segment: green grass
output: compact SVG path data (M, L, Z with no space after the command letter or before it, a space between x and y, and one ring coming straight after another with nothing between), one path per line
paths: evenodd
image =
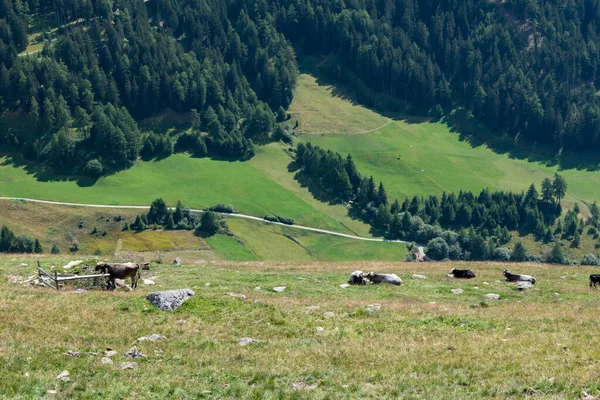
M600 198L600 171L585 171L573 169L559 171L557 167L550 167L545 164L510 158L504 154L497 154L485 146L473 147L466 142L459 139L459 135L450 132L448 126L443 123L410 123L403 121L397 121L369 134L359 135L339 135L301 136L302 140L342 153L352 155L360 172L365 176L373 175L377 181L383 181L389 196L402 200L405 196L422 195L439 195L443 192L457 192L461 190L469 190L477 192L486 187L495 190L525 191L534 182L539 188L542 180L546 177L551 177L557 172L564 176L568 185L566 201L592 202Z
M600 355L600 323L593 316L600 305L600 293L587 287L587 275L597 268L523 264L509 266L516 272L530 273L539 279L535 287L521 294L500 278L505 265L496 263L419 263L352 263L297 264L225 263L180 266L160 265L142 273L144 278L152 276L157 285L139 287L135 292L104 292L90 290L83 294L11 285L0 278L0 374L3 378L0 393L1 398L44 398L48 390L56 390L55 398L122 398L143 399L184 398L238 399L255 398L344 399L389 398L434 399L525 398L529 392L541 399L583 398L583 392L599 395L597 359ZM191 287L197 294L175 312L158 312L144 298L149 291ZM373 286L338 288L354 269L397 273L403 280L402 286ZM155 333L166 336L166 340L137 343L138 350L146 355L135 370L118 371L115 367L137 338ZM35 258L8 256L0 258L0 276L33 274ZM444 275L451 266L474 269L478 277L468 281L450 280ZM113 365L101 364L100 359L107 346L117 351ZM62 265L68 258L42 258L42 266ZM243 336L257 339L262 342L244 347L237 343ZM222 295L227 292L243 293L249 298L245 301ZM55 377L64 370L69 371L70 382L61 382ZM368 313L367 307L375 303L382 305L380 312ZM500 301L484 300L485 293L498 293ZM427 280L411 280L412 273L426 274ZM271 288L281 285L288 287L284 293L274 293ZM68 350L81 352L81 358L65 355ZM452 288L463 288L464 294L451 294ZM30 267L18 267L24 261Z
M9 162L0 167L0 195L93 204L128 205L148 205L158 197L162 197L169 204L173 205L179 200L189 207L200 208L220 203L233 204L238 211L257 216L275 214L294 219L301 224L346 232L351 232L332 217L308 204L306 200L291 192L267 176L250 162L212 160L208 158L193 158L186 155L178 154L162 160L137 163L130 169L101 178L91 186L82 185L73 180L65 180L41 181L21 167L16 167ZM285 170L287 163L277 166Z
M324 133L334 133L342 131L346 133L359 133L375 129L389 122L388 118L384 117L353 102L351 96L342 90L326 83L320 83L315 77L308 74L301 74L298 79L298 84L296 94L288 112L292 115L292 126L297 119L299 124L297 131L301 133L313 134Z

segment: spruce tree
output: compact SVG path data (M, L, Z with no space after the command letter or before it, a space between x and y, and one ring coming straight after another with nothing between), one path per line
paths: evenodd
M515 245L510 260L513 261L518 262L522 262L527 260L527 251L523 245L519 240Z

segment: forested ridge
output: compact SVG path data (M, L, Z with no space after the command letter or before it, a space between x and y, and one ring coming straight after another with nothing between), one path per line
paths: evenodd
M401 105L411 112L439 115L461 106L497 134L568 149L597 149L600 142L600 107L597 95L599 50L600 0L572 0L558 3L533 0L486 1L458 0L273 0L224 0L112 0L1 0L0 5L0 108L29 114L36 127L28 132L3 131L2 140L30 158L42 161L62 171L77 171L97 175L127 167L141 154L150 157L179 150L241 158L252 157L255 143L280 137L285 129L280 123L292 99L298 72L294 47L303 54L329 56L322 68L329 76L354 83L361 101L393 110ZM168 109L192 113L191 132L176 138L140 131L136 121ZM17 56L28 46L28 30L42 17L51 18L58 30L43 29L37 40L45 43L42 51L29 56Z
M127 167L142 153L148 156L172 153L175 147L202 155L207 153L240 158L252 157L255 143L269 139L275 123L275 113L288 106L292 99L297 73L295 55L288 41L276 31L269 18L253 12L252 1L187 0L183 1L154 0L149 4L136 0L82 0L65 2L56 0L1 0L0 5L0 89L2 109L28 113L36 122L34 137L21 137L10 131L4 133L4 140L30 158L44 161L63 171L78 169L96 175ZM166 108L181 111L192 111L192 133L176 138L141 133L135 121L156 114ZM26 57L16 56L28 44L24 29L37 15L52 13L61 27L58 34L49 34L42 53Z

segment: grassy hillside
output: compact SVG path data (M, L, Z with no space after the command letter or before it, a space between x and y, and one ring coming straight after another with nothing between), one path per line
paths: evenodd
M304 231L296 229L237 218L226 218L233 236L218 235L205 239L195 236L192 231L177 231L147 230L140 232L122 230L124 223L131 223L141 211L87 208L51 205L18 201L0 201L0 225L5 224L18 234L26 234L39 239L47 253L55 243L63 253L69 253L74 243L78 243L80 249L70 257L97 255L120 260L143 259L158 262L169 262L178 257L191 263L200 260L250 261L254 260L293 261L383 260L404 261L407 250L405 244L367 242Z
M406 196L436 194L446 191L472 190L478 191L484 188L520 191L525 190L532 182L539 186L544 177L552 177L556 171L564 176L568 184L567 203L600 200L600 170L596 171L573 169L561 169L557 166L548 166L542 162L531 162L524 159L511 158L508 154L497 153L484 145L473 147L469 142L461 140L460 135L453 133L447 124L440 122L417 122L405 120L399 120L367 134L355 134L342 122L331 125L328 134L314 135L323 132L319 129L305 129L305 134L300 139L345 154L351 153L362 175L371 175L384 182L389 196L402 199ZM309 117L315 120L326 119L331 115L330 110L351 105L346 100L331 93L329 86L323 85L307 89L301 84L297 98L303 99L302 90L308 91L323 105L313 110ZM566 164L579 165L576 161L564 160Z
M341 399L389 398L442 399L521 398L534 394L536 398L582 398L584 393L599 395L597 359L600 355L600 323L592 316L600 305L599 292L587 288L587 274L597 271L591 268L521 264L510 269L535 275L539 280L534 288L522 294L500 279L504 264L477 264L332 263L322 264L236 264L157 266L142 275L154 279L156 286L142 286L132 293L88 291L83 294L28 288L7 283L5 276L15 274L23 276L33 274L33 258L5 257L0 258L0 334L3 338L0 356L0 373L5 384L0 385L0 397L40 398L55 389L57 398L163 398L167 397ZM183 307L169 314L156 311L144 298L148 291L190 287L197 293ZM403 286L375 286L338 288L355 268L396 273L403 279ZM127 360L122 357L138 338L156 333L167 337L162 341L137 343L138 350L145 355L134 370L117 370L115 365ZM470 281L450 280L444 275L451 266L472 268L478 277ZM102 364L100 360L107 346L117 351L112 364ZM222 295L230 291L247 295L246 302ZM240 347L238 340L245 336L262 342ZM42 265L59 265L68 259L42 259ZM55 379L64 369L70 372L68 383ZM500 294L500 301L484 300L486 293ZM412 273L426 274L427 280L411 280ZM280 284L288 287L282 294L270 290ZM381 304L381 311L365 311L371 304ZM463 288L464 294L451 294L452 288ZM66 356L68 350L81 353L81 357ZM30 267L17 267L24 261Z
M292 127L298 121L297 132L311 134L343 132L348 133L361 133L375 129L387 123L389 119L361 106L354 101L352 95L337 87L323 82L308 74L300 74L295 96L288 112L292 115ZM331 101L335 98L339 101Z

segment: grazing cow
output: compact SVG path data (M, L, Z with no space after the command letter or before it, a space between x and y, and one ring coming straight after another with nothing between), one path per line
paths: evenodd
M359 270L355 270L350 276L350 278L348 282L350 285L366 285L367 283L364 272Z
M600 274L591 274L589 278L590 280L590 289L592 286L597 287L598 284L600 284Z
M534 284L536 283L536 279L533 277L529 275L513 274L509 272L511 271L505 270L504 269L503 274L508 282L531 282L529 283Z
M134 290L137 286L137 282L140 277L140 264L130 263L114 264L104 263L98 262L95 268L96 271L102 271L105 273L109 274L107 286L107 290L115 290L116 286L115 279L122 279L131 278L132 284L131 286Z
M373 272L369 272L366 276L366 277L371 283L375 284L386 283L396 285L401 285L402 281L396 274L377 274Z
M462 279L470 279L475 278L475 274L470 270L458 270L454 268L453 268L449 271L449 275L451 275L455 278Z

